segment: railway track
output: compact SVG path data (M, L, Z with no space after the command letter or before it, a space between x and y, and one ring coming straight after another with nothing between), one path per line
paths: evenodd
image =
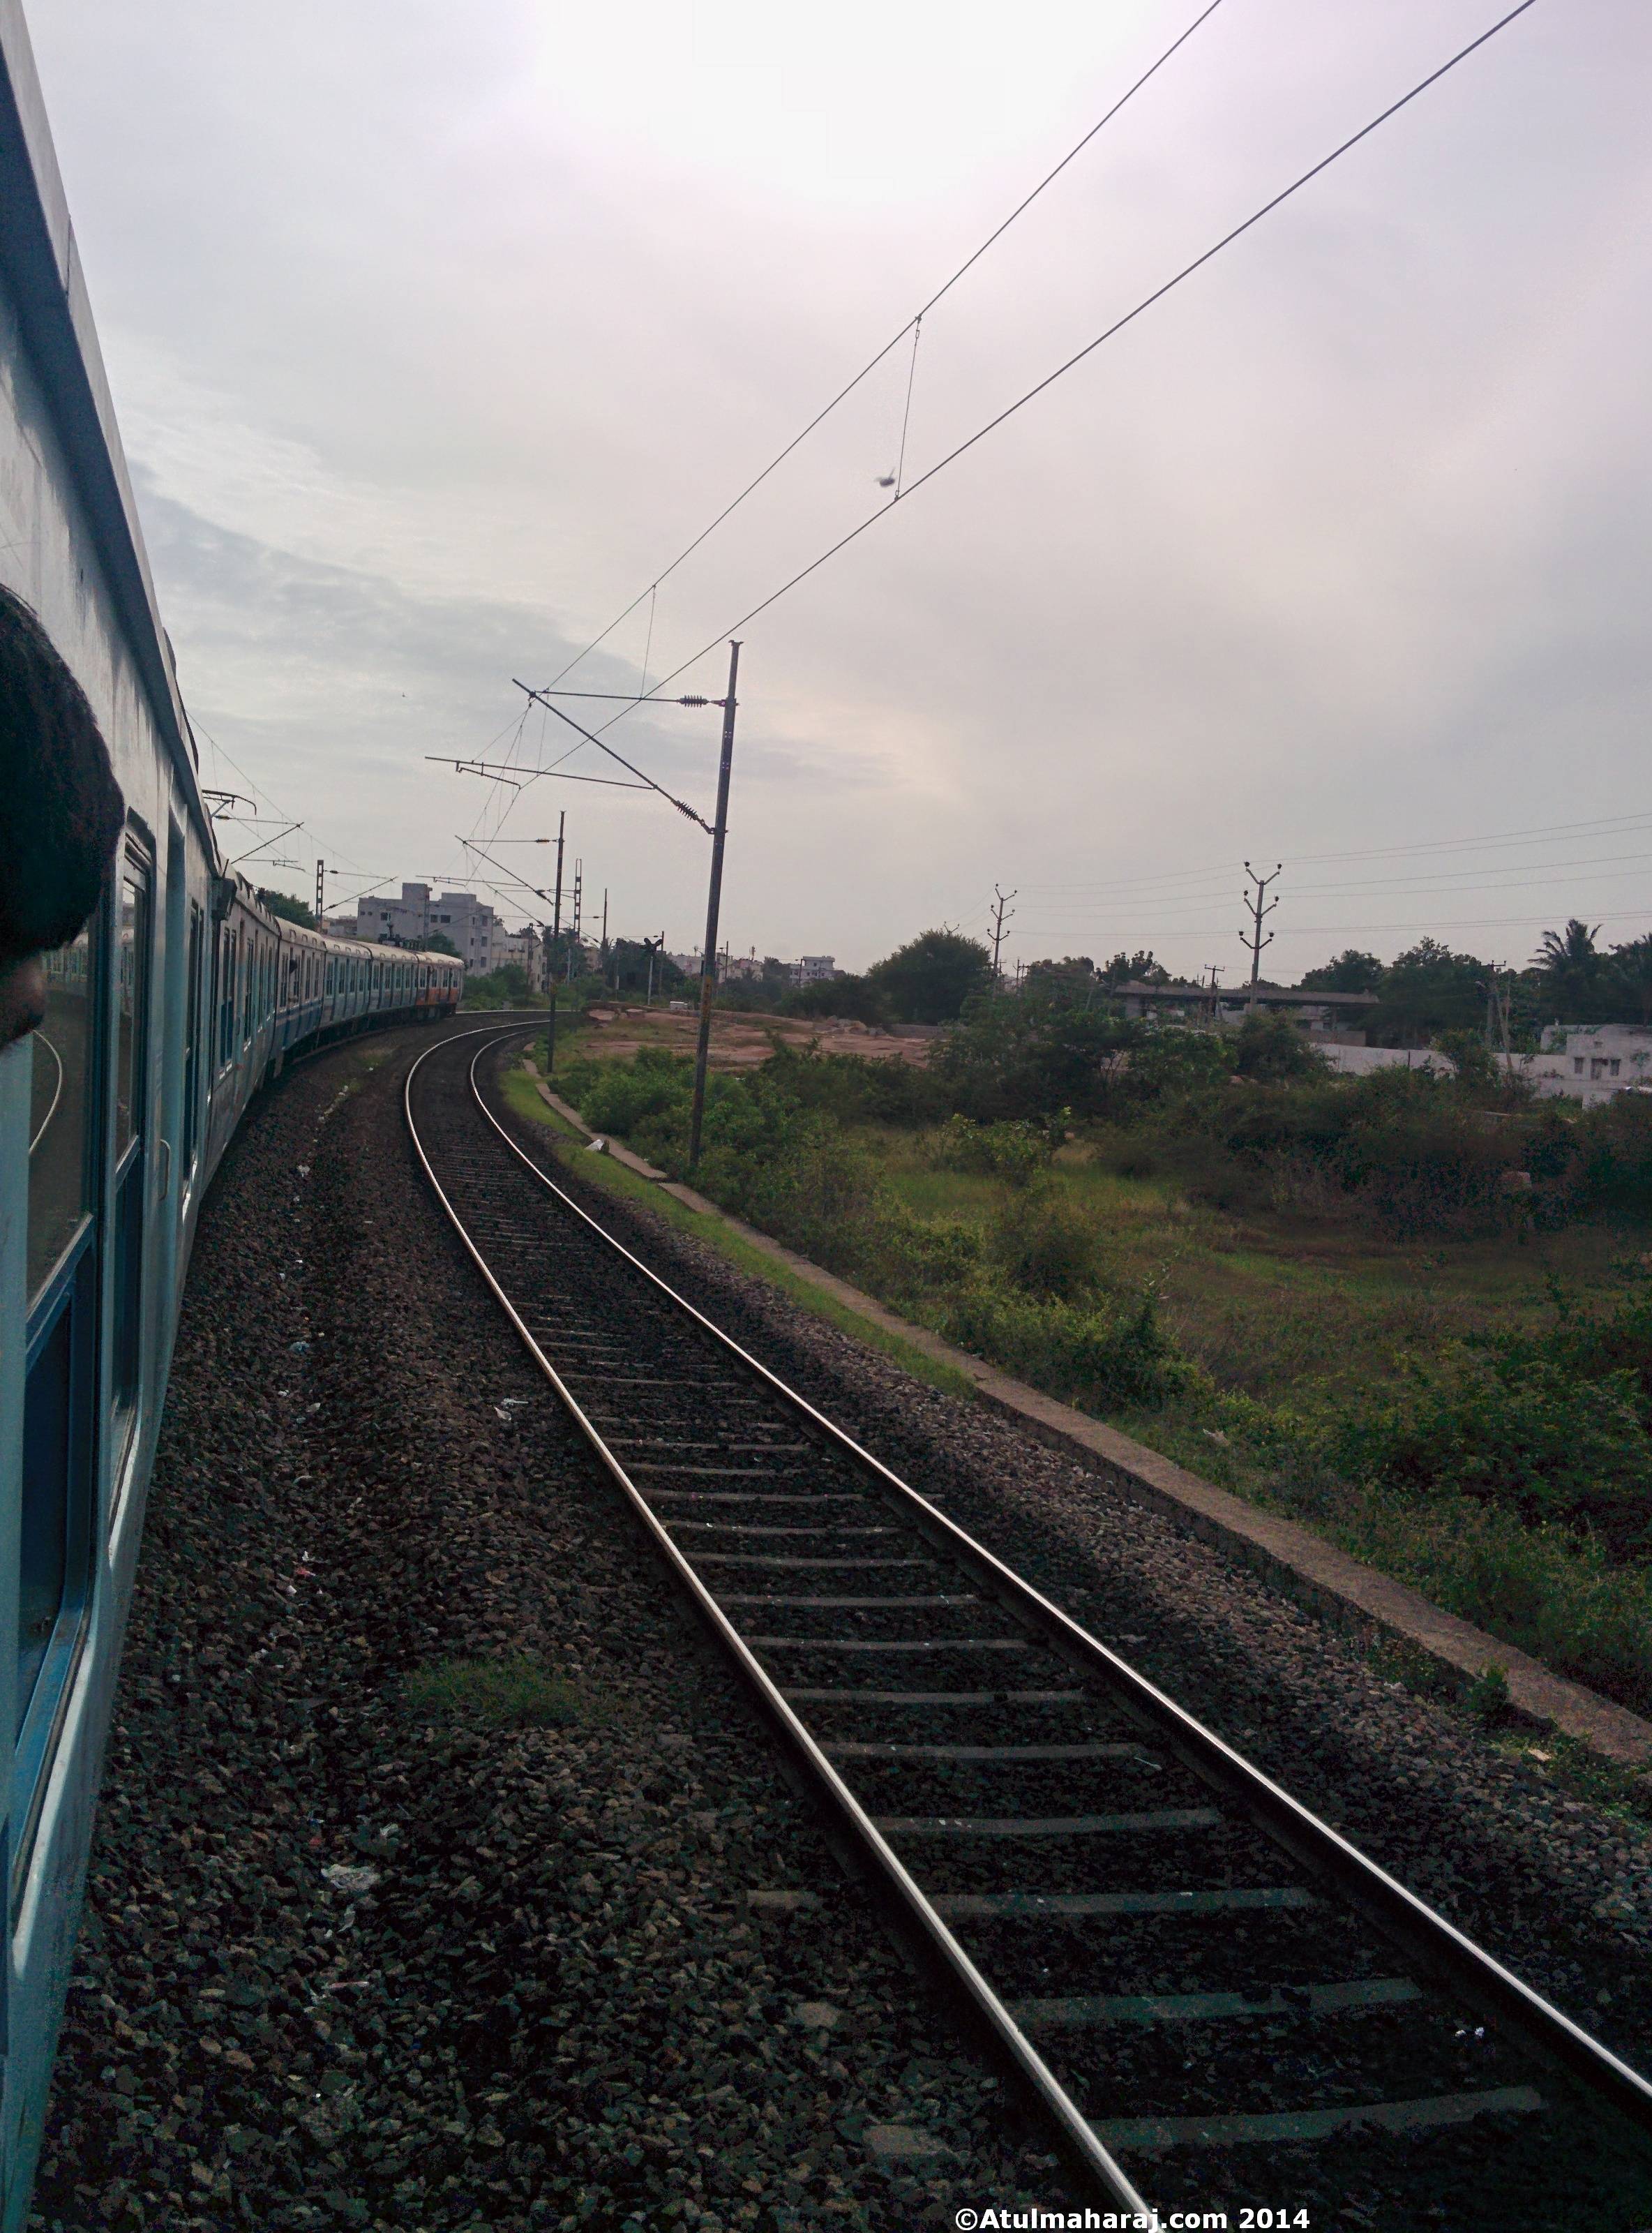
M1138 2213L1219 2204L1252 2226L1441 2224L1506 2233L1631 2233L1652 2223L1652 2086L1190 1716L710 1323L598 1225L511 1137L486 1103L483 1073L520 1030L472 1033L426 1049L409 1071L404 1102L414 1149L439 1199L517 1334L745 1683L846 1859L982 2043L1009 2069L1085 2197Z

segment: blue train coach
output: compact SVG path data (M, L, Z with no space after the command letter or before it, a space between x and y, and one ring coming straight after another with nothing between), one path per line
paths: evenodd
M156 603L28 44L16 0L0 0L0 1718L9 1771L0 1824L0 1884L10 1905L0 1982L0 2229L23 2224L81 1899L93 1815L181 1286L205 1188L250 1097L298 1052L374 1025L452 1012L463 974L455 959L330 939L275 918L221 862L198 784L195 752Z

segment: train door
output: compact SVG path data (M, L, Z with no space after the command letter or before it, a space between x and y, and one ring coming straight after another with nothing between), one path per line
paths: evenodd
M98 1243L101 1087L107 1076L101 1056L99 986L107 917L103 908L74 942L42 957L47 985L45 1020L32 1039L32 1100L29 1158L26 1278L29 1301L20 1531L14 1854L25 1848L29 1812L77 1639L89 1586L96 1473Z
M114 1209L113 1362L117 1469L135 1424L142 1377L142 1312L149 1121L149 1033L153 898L153 869L148 859L129 843L120 872L117 944L114 989L116 1011L114 1143Z

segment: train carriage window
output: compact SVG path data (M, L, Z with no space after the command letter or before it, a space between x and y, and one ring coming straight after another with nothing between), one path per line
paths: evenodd
M95 1479L97 1106L101 1077L96 962L107 916L101 913L72 943L42 957L47 987L45 1019L32 1041L32 1087L26 1258L29 1305L19 1536L16 1727L21 1730L55 1637L75 1629L89 1574L90 1512ZM16 1763L17 1795L24 1798L36 1784L43 1741L20 1750Z
M218 955L218 1058L220 1068L231 1060L234 1046L234 1026L238 939L236 931L227 924L220 929Z
M133 1409L139 1395L142 1359L142 1284L149 1060L148 1035L153 878L149 863L129 851L121 876L118 954L114 988L117 1010L114 1161L115 1177L114 1276L114 1381L117 1408Z
M27 1266L29 1299L33 1303L91 1209L87 1149L93 1048L88 1023L90 935L83 931L73 943L42 957L47 986L46 1017L33 1038Z
M184 1090L182 1166L185 1177L194 1168L198 1147L201 1043L204 999L204 919L199 902L191 902L186 955L185 1041L184 1051Z

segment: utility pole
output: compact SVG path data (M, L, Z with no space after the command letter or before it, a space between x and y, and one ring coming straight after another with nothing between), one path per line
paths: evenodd
M321 923L324 912L324 894L325 866L323 859L318 857L315 866L315 915L317 925Z
M1248 1009L1254 1010L1259 969L1260 953L1273 941L1274 933L1269 932L1265 939L1262 934L1262 921L1278 904L1278 897L1264 905L1267 890L1283 871L1281 863L1268 876L1259 876L1247 860L1245 864L1246 875L1255 889L1242 895L1242 901L1252 918L1250 931L1242 930L1238 934L1252 955Z
M1210 1011L1211 1021L1213 1027L1217 1020L1219 1001L1218 993L1218 981L1220 973L1220 964L1204 965L1209 974Z
M560 919L562 897L565 817L564 811L559 814L559 827L556 840L556 861L553 906L553 919L547 971L547 986L550 1001L547 1038L547 1077L554 1072L557 1009L556 948L560 937Z
M1492 965L1486 987L1487 1000L1486 1038L1487 1049L1495 1051L1500 1046L1506 1071L1512 1066L1509 1024L1509 1012L1512 992L1503 988L1500 966Z
M700 1151L713 993L715 987L717 941L737 704L736 689L741 644L731 640L728 680L725 700L717 802L715 810L706 932L701 952L700 1005L691 1117L689 1169L697 1168Z
M600 954L602 972L606 984L608 980L609 962L608 928L608 889L604 887L602 899L602 928Z
M992 971L994 992L1000 989L999 954L1006 921L1012 917L1013 908L1007 918L1005 910L1017 894L1004 895L995 882L995 913L992 931Z
M574 955L581 942L582 900L582 859L576 858L572 900L572 926L566 969L567 980L571 986L574 973Z

